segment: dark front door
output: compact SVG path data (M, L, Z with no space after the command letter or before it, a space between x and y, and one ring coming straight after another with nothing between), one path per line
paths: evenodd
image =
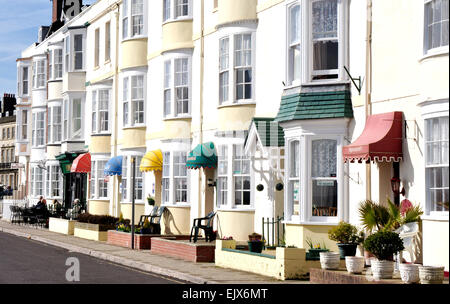
M87 173L69 173L65 174L64 187L65 191L64 196L64 205L66 209L72 208L73 201L78 198L82 204L83 208L86 206L86 200L87 178Z

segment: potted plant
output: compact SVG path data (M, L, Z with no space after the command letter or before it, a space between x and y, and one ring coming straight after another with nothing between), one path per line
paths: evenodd
M320 258L319 254L321 253L319 252L328 252L329 250L328 248L327 250L325 243L322 244L322 245L319 243L314 244L310 237L306 238L306 242L309 248L307 254L306 252L306 257L311 260L316 260Z
M337 246L338 246L341 258L345 258L347 256L355 256L357 247L363 240L363 236L362 233L358 233L358 229L354 226L341 220L337 226L330 230L328 232L329 239L337 242Z
M403 282L408 284L417 283L419 282L419 265L417 264L413 264L403 263L399 265L400 275Z
M149 194L147 197L147 201L148 205L153 206L155 205L155 199Z
M147 219L149 218L145 218L144 223L143 222L142 226L139 231L140 234L151 234L152 230L151 228L151 224L149 220Z
M248 236L249 239L248 244L249 250L250 252L261 253L264 243L262 240L262 235L259 234L255 232Z
M392 278L393 273L394 269L394 263L393 259L395 254L404 249L403 242L398 233L393 232L389 231L381 230L369 236L364 242L364 248L370 252L374 255L376 259L372 258L371 264L373 275L376 280L383 279L388 279Z
M442 284L444 277L444 266L419 266L419 273L420 283L423 284Z
M333 252L327 251L325 252L319 252L320 258L321 269L335 270L339 268L340 260L340 254L337 252Z

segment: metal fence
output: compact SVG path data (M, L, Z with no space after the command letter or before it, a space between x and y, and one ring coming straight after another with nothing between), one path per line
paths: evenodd
M268 218L262 218L262 234L263 238L266 242L264 247L275 247L284 245L284 237L285 233L284 224L281 222L284 218L284 216L277 216L276 218L272 217L272 218L266 217Z

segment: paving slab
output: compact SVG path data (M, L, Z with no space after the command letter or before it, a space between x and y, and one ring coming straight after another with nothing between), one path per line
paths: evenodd
M23 237L66 249L70 251L81 253L119 264L145 271L172 277L193 283L200 284L309 284L309 281L295 280L280 281L273 278L247 272L218 267L213 263L198 263L190 262L180 259L152 253L150 250L134 250L122 247L110 245L105 242L94 241L48 231L47 229L31 227L25 225L11 224L10 222L0 219L0 232L8 233Z

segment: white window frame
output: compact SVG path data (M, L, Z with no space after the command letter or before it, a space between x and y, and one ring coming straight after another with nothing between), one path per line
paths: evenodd
M136 196L135 201L136 203L143 204L144 202L144 194L145 186L143 173L140 171L139 166L143 156L143 154L139 153L133 153L129 154L123 155L122 164L122 183L121 187L122 191L121 199L122 203L128 203L132 201L132 167L131 160L133 156L136 162L135 171L136 169L135 180L136 184L135 195ZM139 188L139 183L142 185ZM140 197L138 196L140 191Z
M447 117L449 117L448 111L441 111L430 114L424 115L424 157L425 179L425 215L435 219L444 219L448 220L449 216L449 211L436 211L432 210L431 205L428 194L427 169L436 168L444 168L450 165L447 163L432 164L428 165L427 162L428 154L427 143L428 143L426 135L427 135L427 120L432 119ZM442 191L443 190L448 187L441 187Z
M192 56L187 54L173 54L165 56L165 60L163 62L163 82L163 115L165 119L172 118L187 118L191 117L192 97ZM187 104L188 109L187 113L178 113L177 108L177 88L187 88L188 92L188 97ZM180 60L187 60L188 64L187 65L187 71L182 71L187 73L187 84L182 84L177 86L176 81L176 63ZM167 102L165 94L170 91L170 103ZM166 67L170 61L170 75L167 75ZM166 110L169 103L170 110L170 115ZM169 85L167 88L167 81Z
M57 198L61 199L62 197L62 186L63 178L62 173L58 164L52 164L46 166L46 186L45 191L47 199L48 198ZM56 194L55 191L59 191Z
M35 197L37 197L43 195L44 195L44 182L45 184L44 177L44 169L39 167L32 167L32 175L33 193Z
M94 32L94 68L98 68L99 67L100 59L100 28L96 28Z
M83 122L85 111L85 97L83 92L79 94L72 94L69 96L65 96L62 103L62 108L61 112L62 118L62 141L84 141L85 125ZM80 108L81 112L79 117L74 117L74 100L80 100ZM74 123L75 119L79 120L81 129L75 135L74 130Z
M423 42L423 52L424 56L437 54L442 53L448 53L449 49L449 44L443 44L442 42L443 38L442 33L443 26L443 22L447 21L448 25L449 20L447 15L447 19L442 19L442 12L441 15L441 19L435 23L440 23L440 30L441 34L440 41L440 45L435 47L428 46L428 42L429 34L427 20L427 6L432 5L438 1L442 3L441 0L424 0L424 19ZM444 11L441 3L441 12ZM448 14L448 6L447 8L447 14ZM447 43L449 39L447 36Z
M103 169L109 159L104 158L100 158L91 160L91 164L90 195L90 199L108 200L109 195L109 182L105 181L104 171ZM100 185L101 183L104 190L106 187L106 196L101 196L100 189ZM99 162L103 162L103 168L99 167Z
M134 127L145 126L146 117L145 113L146 109L146 73L134 73L132 74L128 74L122 78L122 121L123 127ZM138 78L142 78L142 87L135 86L138 82ZM139 117L139 112L141 115L143 121L137 121L135 117ZM136 95L134 90L141 90L141 96Z
M27 140L28 138L28 120L29 122L28 114L29 110L27 109L23 109L21 112L21 120L22 126L20 130L21 134L20 136L21 140Z
M228 68L222 70L219 63L217 83L218 83L218 107L239 104L255 104L255 86L256 72L255 68L256 56L256 34L255 30L247 29L238 29L238 31L233 32L220 36L218 43L219 43L219 53L218 55L221 61L228 57ZM243 35L251 35L251 55L251 65L244 65L236 66L236 54L235 41L236 37ZM252 75L250 84L251 86L251 98L245 99L237 99L236 93L237 89L237 69L250 69ZM227 71L228 71L228 101L221 101L221 91L220 74ZM222 50L220 47L220 41L227 38L228 38L228 56L223 55Z
M111 21L107 21L105 24L105 45L104 62L106 63L110 61L111 59Z
M301 171L303 167L300 161L301 152L300 151L300 139L292 139L287 142L287 156L289 166L288 168L288 173L286 177L288 182L287 183L287 196L289 197L287 207L293 219L300 220L301 206L300 186L301 178ZM292 196L294 188L296 181L298 184L297 192L298 198L298 208L299 214L295 214L294 209L293 197ZM296 159L293 158L294 153L293 152L293 146L298 143L298 151L297 149L298 154ZM296 173L295 167L293 163L295 160L298 164L298 170Z
M242 146L242 153L244 153L244 143L240 140L225 140L222 144L217 146L217 150L218 154L221 154L223 146L226 146L227 154L226 159L220 155L217 156L224 162L227 161L227 168L226 173L218 175L218 170L216 170L217 183L220 177L226 178L227 194L227 202L221 202L217 197L216 209L221 210L254 210L255 208L254 199L255 201L254 183L254 171L251 165L250 157L246 157L247 162L248 160L249 174L234 174L234 162L238 160L235 159L235 146ZM236 196L235 178L246 177L244 176L248 176L250 180L250 205L236 204Z
M33 148L44 147L46 143L45 137L46 125L46 112L41 110L42 111L37 111L33 113L32 130L33 138L32 143Z
M28 65L19 65L18 70L18 90L19 96L25 96L23 97L29 96L30 92L30 66ZM34 86L34 82L32 85ZM26 68L26 73L25 71Z
M121 15L121 34L122 40L146 37L147 35L147 26L148 12L147 14L148 8L148 1L142 0L138 0L142 1L142 14L134 14L133 9L133 1L137 1L137 0L124 0L122 4ZM140 16L142 15L142 21L140 33L134 33L134 27L135 29L134 21L134 17Z
M111 88L107 87L103 87L101 88L97 88L91 91L91 102L92 100L91 107L91 134L111 134L111 115L110 111L111 107ZM107 105L106 109L101 108L100 99L100 95L106 92L108 96ZM102 117L101 113L106 113L106 119ZM106 120L107 127L105 130L104 126ZM93 116L95 118L95 122L94 120Z
M302 74L302 54L304 53L302 50L302 32L303 28L302 17L302 6L300 1L295 1L287 4L286 15L287 24L286 25L286 34L287 47L286 58L286 74L287 84L295 86L301 84ZM292 25L293 21L291 12L297 6L299 10L299 13L297 23L298 27L298 40L292 42ZM299 53L298 57L299 63L298 77L296 79L294 76L295 68L293 67L295 63L295 50L297 47L299 49Z
M81 72L85 71L86 65L86 29L73 29L68 33L64 39L64 70L67 74L67 72ZM76 50L77 46L75 42L75 36L81 35L81 50ZM81 60L81 68L76 68L76 62L77 54L81 54Z
M33 62L33 87L34 89L38 89L45 88L46 86L46 60L47 59L43 58L42 59L38 59L34 61Z
M169 22L179 20L193 19L193 7L192 9L193 1L191 0L162 0L162 16L163 24ZM178 17L178 7L185 6L187 5L188 9L188 11L186 15L179 15ZM169 6L168 8L166 4L170 5ZM183 3L186 2L188 3Z
M175 176L175 166L174 159L175 153L183 153L186 157L186 161L189 152L177 149L163 152L163 166L161 194L161 199L162 205L169 206L190 206L190 181L189 172L186 166L186 176ZM178 178L186 178L187 191L186 198L186 202L181 201L177 202L176 199L176 194L175 179ZM168 201L164 199L164 192L169 194ZM165 183L168 183L169 188L167 189ZM169 157L169 160L166 158Z

